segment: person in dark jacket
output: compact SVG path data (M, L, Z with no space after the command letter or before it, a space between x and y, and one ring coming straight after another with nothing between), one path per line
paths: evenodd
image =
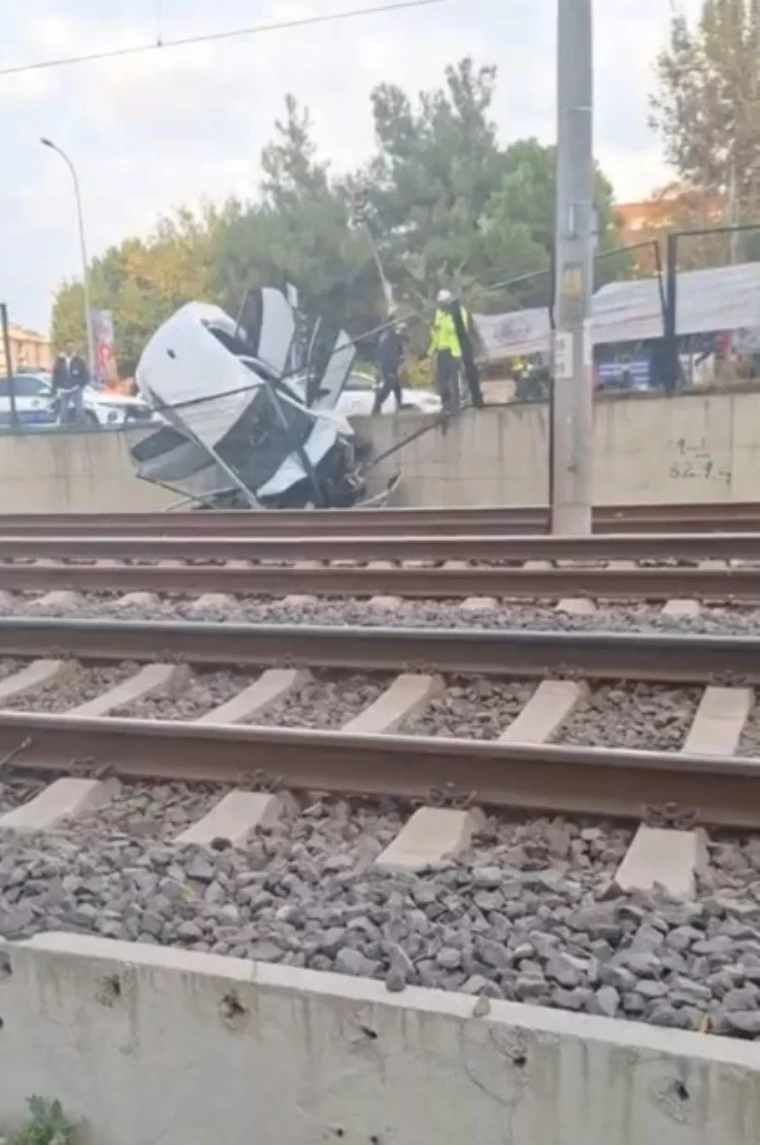
M395 315L392 311L389 315L390 325L383 330L379 339L377 351L377 364L381 383L376 392L373 413L380 413L385 401L392 393L395 397L398 410L402 404L402 395L400 379L400 372L404 356L403 329L395 320Z
M61 424L79 424L83 419L83 392L90 379L87 364L70 344L64 353L59 355L53 368L53 387L59 399L60 406L59 419Z

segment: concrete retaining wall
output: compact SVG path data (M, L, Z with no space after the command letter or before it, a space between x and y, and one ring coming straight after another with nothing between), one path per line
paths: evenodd
M595 410L595 498L596 504L748 500L760 499L760 393L737 393L599 401ZM374 471L374 491L402 466L405 478L396 503L414 505L545 504L548 498L548 409L541 405L512 405L468 412L444 431L439 427L423 434ZM135 479L128 451L128 438L118 430L99 433L0 435L0 512L116 512L161 509L177 500L176 496ZM377 454L432 423L430 418L407 415L355 420L358 431L371 439Z
M56 431L14 435L0 434L0 513L69 512L118 512L159 510L178 500L178 496L136 479L128 451L128 437L120 431L105 430L98 432L65 433Z
M51 935L4 948L0 995L0 1124L4 1128L24 1118L26 1095L60 1099L70 1117L83 1120L83 1145L255 1145L308 1145L339 1141L346 1145L609 1145L754 1145L760 1123L760 1046L503 1003L492 1003L488 1017L472 1018L474 998L416 989L390 996L382 984L232 959L73 936Z
M757 500L760 496L760 393L741 393L598 401L594 410L594 483L596 504L622 504L703 501ZM542 504L548 501L548 407L539 405L513 405L468 412L444 431L438 428L422 435L378 468L378 484L390 477L401 463L405 477L397 501L409 505ZM378 454L432 421L428 418L406 415L399 418L356 419L357 429L372 440Z

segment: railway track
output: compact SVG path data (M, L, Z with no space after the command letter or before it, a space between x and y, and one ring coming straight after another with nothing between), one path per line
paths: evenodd
M285 537L410 534L414 536L536 534L549 531L549 510L541 506L529 507L435 508L399 508L368 510L294 511L255 513L239 511L187 513L63 514L0 514L0 533L13 535L56 536L146 535L165 536ZM675 504L596 507L594 511L594 531L602 533L711 532L760 532L760 502L731 502L720 504Z
M310 561L343 562L359 565L375 561L423 561L435 564L458 561L518 564L528 561L635 561L696 562L710 560L760 560L760 533L696 533L667 535L647 534L602 535L577 537L535 535L393 536L236 537L222 536L22 536L0 535L0 561L37 560L90 560L210 562L246 561L291 564Z
M536 567L536 561L519 567L474 565L454 561L435 567L371 562L363 566L295 564L277 566L234 563L219 565L179 564L73 563L40 559L36 564L20 560L0 564L0 590L31 593L66 590L79 593L114 592L148 592L169 595L219 594L278 597L302 594L320 597L369 599L375 595L434 600L465 600L473 598L532 599L594 598L610 600L665 600L685 598L706 601L754 601L760 599L760 567L717 565L709 559L696 567L626 563L594 566L570 565Z
M110 676L105 700L89 695L69 713L0 710L0 750L13 757L14 766L62 772L74 760L86 759L126 777L232 782L237 777L265 774L291 788L423 799L433 789L503 808L637 817L643 805L674 803L719 825L760 826L760 788L757 784L758 761L714 753L642 752L547 743L579 702L578 680L619 680L696 685L730 703L740 698L744 717L703 716L723 729L715 743L737 743L751 708L751 686L760 679L760 641L749 638L678 637L551 633L329 628L5 620L0 622L0 655L23 659L25 676L0 682L0 695L33 695L40 683L33 672L74 659L85 665L131 665L133 685ZM494 741L378 734L376 729L403 725L406 702L426 706L445 675L532 681L533 708L510 734L511 719ZM382 675L365 711L351 717L342 730L288 729L241 724L252 709L255 723L266 706L283 698L267 691L284 671L290 682L312 671ZM220 705L219 723L206 712L201 723L115 718L107 714L129 706L123 695L153 684L148 665L257 669L249 684L238 682ZM542 730L541 742L523 742L521 728ZM249 694L236 708L236 688ZM335 703L341 689L322 702Z
M721 827L756 831L760 824L760 719L752 690L760 675L760 640L587 634L126 623L4 619L0 629L0 934L14 940L51 928L380 978L392 992L413 984L458 990L480 998L503 998L745 1037L759 1037L760 908L753 898L760 858L755 837L720 836ZM691 864L686 903L658 893L640 867L658 827L696 847L698 823L713 830L710 872ZM634 711L643 750L617 746ZM726 974L728 944L745 968ZM656 878L674 878L655 852Z

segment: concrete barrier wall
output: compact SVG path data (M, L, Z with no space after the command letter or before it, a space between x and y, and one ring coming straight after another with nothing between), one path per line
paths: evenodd
M344 1145L579 1145L717 1145L755 1145L760 1117L760 1046L494 1001L487 1017L472 1017L474 998L413 988L393 996L379 983L219 957L76 936L50 935L3 948L0 987L0 1125L4 1129L23 1120L27 1095L61 1099L68 1116L82 1122L81 1145L251 1145L258 1142L299 1145L341 1141Z
M599 400L594 409L594 484L596 504L749 500L760 498L760 395L752 393ZM548 407L539 405L512 405L465 413L454 425L423 434L378 468L376 485L389 478L401 464L405 478L397 502L410 505L540 504L548 501L549 436ZM379 454L430 423L432 419L411 415L398 418L356 419L357 429L371 440Z
M760 499L760 393L738 393L598 401L595 410L594 449L595 500L597 504L626 503L752 500ZM512 405L468 412L446 429L437 427L417 437L373 472L374 492L402 466L405 478L396 503L411 505L545 504L548 498L549 427L547 406ZM161 509L178 499L174 494L136 480L128 453L128 438L120 432L68 434L52 433L0 437L0 512L116 512ZM432 424L429 418L405 413L402 417L356 418L359 433L371 439L376 455Z
M118 512L159 510L179 499L176 495L140 481L135 477L128 450L128 436L118 431L72 433L50 432L0 436L0 513L69 512Z

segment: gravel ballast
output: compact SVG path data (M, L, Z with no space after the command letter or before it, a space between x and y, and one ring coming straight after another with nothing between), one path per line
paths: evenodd
M357 674L346 672L314 670L311 677L300 689L257 716L253 722L259 726L275 726L287 728L310 728L324 730L337 730L377 700L394 679L393 675L367 673Z
M0 838L0 935L14 941L44 930L59 930L223 954L378 979L395 993L412 984L587 1013L760 1039L760 877L739 896L707 888L697 902L683 903L643 894L616 895L608 877L628 837L609 827L542 820L516 826L490 825L470 856L421 875L384 874L371 869L372 860L398 829L404 815L397 810L316 804L242 850L180 850L160 841L105 831L101 822L47 838Z
M582 746L589 745L633 750L676 751L681 749L691 726L703 692L701 688L680 688L640 682L628 682L597 686L588 698L580 703L571 717L557 732L552 742Z
M744 756L758 756L760 752L760 703L756 702L751 711L743 728L738 749L738 754Z
M89 701L107 692L139 671L139 665L132 663L112 663L104 665L86 667L80 664L72 663L65 674L41 688L27 690L5 700L2 707L8 710L59 713Z
M247 687L256 678L257 672L251 676L225 670L221 671L199 671L193 674L188 683L177 695L157 695L148 696L115 710L111 714L118 717L142 719L177 720L190 720L197 719L225 703Z
M446 693L433 701L424 713L401 726L400 733L482 740L496 740L529 700L536 685L530 682L494 680L463 676L446 678Z

